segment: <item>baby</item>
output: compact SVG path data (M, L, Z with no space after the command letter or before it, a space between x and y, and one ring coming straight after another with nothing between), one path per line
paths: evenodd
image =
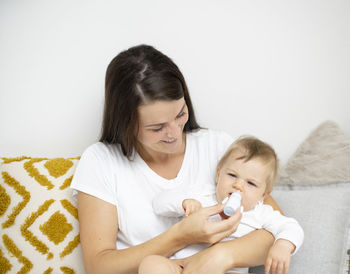
M153 199L153 206L156 214L169 217L187 216L197 211L203 206L211 206L224 201L233 193L237 192L241 193L241 207L242 217L237 230L223 241L232 240L242 236L256 229L265 229L274 235L275 241L268 253L265 265L265 272L268 273L271 269L273 273L277 270L287 274L290 263L290 256L296 252L303 242L304 234L302 229L295 219L284 216L270 206L263 204L264 197L272 191L278 168L278 161L274 150L267 144L253 137L242 137L235 141L228 149L217 165L216 190L193 189L190 191L168 190L161 193ZM154 255L145 258L140 265L139 270L141 274L154 273L180 273L184 270L180 260L172 260L158 255ZM175 253L172 259L181 259L192 255L209 246L204 244L193 244ZM211 217L210 221L220 220L227 217L223 213ZM227 272L247 273L249 268L241 269L232 269Z

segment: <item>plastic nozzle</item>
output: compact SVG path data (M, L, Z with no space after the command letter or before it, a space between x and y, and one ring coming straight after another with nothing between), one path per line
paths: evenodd
M227 202L225 206L223 211L226 216L232 216L235 212L241 205L241 195L239 191L232 193Z

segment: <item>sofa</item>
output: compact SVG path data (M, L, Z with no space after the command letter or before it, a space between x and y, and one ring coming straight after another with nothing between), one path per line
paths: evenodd
M11 158L1 158L0 169L0 273L85 273L80 248L78 215L75 201L72 196L72 191L69 186L80 158L35 158L22 156ZM313 130L281 169L272 195L287 216L295 217L304 229L305 235L304 243L296 255L292 256L291 265L289 273L349 273L350 235L350 138L346 136L335 122L326 121ZM250 273L264 273L264 266L250 267Z

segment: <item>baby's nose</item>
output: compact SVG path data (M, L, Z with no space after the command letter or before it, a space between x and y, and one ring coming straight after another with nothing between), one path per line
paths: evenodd
M242 192L243 192L243 190L244 180L240 179L236 179L233 185L234 188Z

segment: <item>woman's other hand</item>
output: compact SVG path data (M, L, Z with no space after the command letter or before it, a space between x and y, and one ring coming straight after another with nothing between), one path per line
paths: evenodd
M186 274L207 274L222 274L234 267L238 268L241 267L246 267L255 266L263 264L270 248L273 243L274 239L271 233L263 229L259 229L249 233L241 237L228 241L222 241L195 254L193 256L181 259L180 263L184 269L183 273Z
M272 197L271 195L266 195L265 199L264 199L263 203L271 206L274 210L278 210L282 215L284 215L283 212L276 202Z

